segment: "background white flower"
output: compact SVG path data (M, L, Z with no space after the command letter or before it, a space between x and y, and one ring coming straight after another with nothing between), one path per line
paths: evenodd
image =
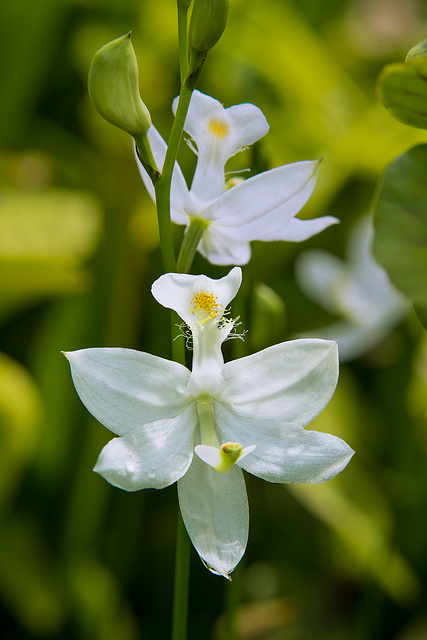
M223 279L213 280L202 275L164 274L152 286L153 295L161 304L176 311L188 325L192 334L194 354L192 372L182 365L145 353L122 348L88 349L67 353L76 390L89 411L103 424L119 437L110 441L101 453L94 469L112 484L128 491L150 488L163 488L177 481L180 507L185 525L197 552L211 571L227 577L241 559L247 544L249 521L248 503L242 469L271 482L285 483L304 482L318 483L332 478L346 466L354 452L345 442L332 435L303 429L327 404L334 392L338 375L336 343L319 340L297 340L276 345L253 355L224 364L220 345L235 328L226 308L240 287L241 271L237 266Z
M197 146L190 145L199 157L190 191L177 163L174 170L171 194L171 214L173 222L188 226L194 218L200 218L207 224L198 248L199 252L212 263L220 265L245 264L250 260L250 242L254 240L299 242L311 237L338 221L335 217L327 216L311 220L300 220L295 217L309 199L314 189L320 161L303 161L281 166L257 175L226 190L225 165L228 159L266 134L269 127L261 111L253 104L242 104L225 109L218 101L194 90L185 124L185 130ZM153 125L147 132L157 165L162 168L166 151L166 144ZM147 173L138 160L138 168L148 192L155 199L154 188ZM177 103L176 99L173 106L175 112Z
M296 274L299 285L306 295L330 312L343 317L342 321L308 332L302 335L336 340L339 347L339 356L341 361L351 360L369 351L383 339L394 325L398 323L407 313L409 306L408 301L392 285L385 270L374 260L371 249L373 237L373 228L370 216L364 216L354 227L349 237L345 261L324 251L318 250L304 252L298 258L296 264Z

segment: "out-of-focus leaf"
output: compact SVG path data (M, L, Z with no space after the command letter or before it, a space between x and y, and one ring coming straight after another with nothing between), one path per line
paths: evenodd
M0 509L3 510L15 487L26 464L34 453L40 430L41 402L37 388L29 374L20 364L0 352Z
M379 190L374 212L375 235L374 244L374 253L376 258L387 270L394 284L418 304L427 305L427 145L419 145L394 159L385 170Z
M58 0L38 0L36 4L30 0L23 0L19 3L5 2L0 3L0 26L1 30L0 47L0 76L2 80L2 98L0 102L0 143L9 145L22 135L30 115L31 109L39 96L41 85L50 68L52 58L56 55L55 47L61 36L62 26L70 11L69 3Z
M251 303L250 333L251 345L254 351L260 350L278 342L284 338L286 330L286 307L281 297L271 288L267 285L261 282L254 285Z
M411 48L406 57L405 62L407 62L411 61L415 58L422 56L426 56L427 54L427 39L424 39L424 40L413 47Z
M74 558L69 567L69 580L75 605L78 610L79 617L87 635L94 640L132 640L136 637L134 620L130 610L122 605L119 586L111 572L103 565L94 559L81 557L83 558Z
M380 100L396 119L410 126L425 129L427 128L427 54L412 58L407 63L394 63L386 66L379 75L377 89Z
M386 533L376 520L375 514L366 512L351 500L337 487L337 483L329 482L314 487L309 485L289 485L290 492L310 511L329 526L342 541L350 555L364 571L371 573L386 592L399 603L411 602L418 595L420 587L417 577L410 566L395 548L391 546Z
M427 328L427 304L425 305L416 305L414 306L415 312L422 325L423 325L426 330Z
M30 633L31 637L38 636L43 637L47 635L51 637L61 627L65 614L64 594L59 573L56 569L52 558L49 557L43 537L33 521L11 520L7 522L2 522L0 528L0 591L2 598L13 613Z
M20 305L50 294L67 293L79 291L88 284L88 273L82 269L82 263L94 249L99 235L101 217L98 203L94 197L86 193L54 189L48 189L43 191L29 192L6 191L0 197L0 316Z

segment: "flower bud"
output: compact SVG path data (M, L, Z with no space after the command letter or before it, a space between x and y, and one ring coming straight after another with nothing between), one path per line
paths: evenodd
M229 0L194 0L194 2L189 29L189 48L197 52L204 54L214 46L221 36L225 28L228 16L229 4Z
M138 69L135 54L130 39L130 33L107 44L98 51L93 58L89 72L88 83L89 94L92 101L99 114L107 121L134 136L145 135L151 124L151 118L148 110L140 97L138 85Z

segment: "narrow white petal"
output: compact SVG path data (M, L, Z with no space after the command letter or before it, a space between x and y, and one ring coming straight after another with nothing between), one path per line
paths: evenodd
M241 469L235 465L227 474L220 474L203 462L195 455L189 470L178 482L178 492L180 507L184 523L190 538L200 557L210 570L227 578L243 556L247 544L249 524L249 511L245 483Z
M334 341L310 340L294 340L273 346L250 356L229 362L224 365L223 374L226 385L216 401L233 413L238 415L264 419L279 418L290 428L305 426L321 412L333 395L338 379L338 361L337 346ZM253 441L243 442L237 438L243 445L257 443Z
M290 242L302 242L321 232L325 229L340 222L338 219L332 216L325 216L318 218L305 220L296 218L290 219L286 225L277 230L276 234L273 229L270 240L280 240Z
M117 435L122 435L147 423L179 416L190 403L191 399L186 389L190 373L184 366L149 354L129 349L117 348L90 348L64 354L70 362L74 385L83 403L96 419Z
M225 182L224 167L228 159L243 148L251 144L266 134L269 128L267 121L261 111L255 106L251 104L243 104L224 109L220 102L196 90L192 96L184 127L197 145L198 160L191 190L200 200L205 202L215 199L223 192ZM173 106L174 112L178 104L175 99Z
M257 448L247 457L239 459L237 464L249 472L270 482L285 483L300 483L304 482L317 483L325 481L335 476L347 465L354 452L343 440L332 435L289 426L283 418L267 419L260 417L241 416L219 404L216 408L216 419L222 439L238 440L243 445L254 442Z
M194 321L194 317L191 312L191 304L194 294L204 291L211 293L217 297L217 302L224 311L230 302L236 295L241 283L241 268L235 267L225 276L219 280L215 280L203 275L193 275L173 273L164 274L152 284L152 293L155 299L165 307L175 310L184 321L190 324Z
M205 209L200 215L207 220L221 226L235 237L239 242L257 240L272 240L272 228L277 233L297 214L306 203L312 194L318 173L319 161L306 161L291 164L276 168L253 177L233 187L224 193L220 198Z
M161 420L141 426L121 437L112 439L103 449L99 457L94 470L102 476L111 484L127 491L135 491L147 488L161 489L175 482L185 474L193 458L194 433L197 426L197 414L194 403L180 415L175 418L167 420Z

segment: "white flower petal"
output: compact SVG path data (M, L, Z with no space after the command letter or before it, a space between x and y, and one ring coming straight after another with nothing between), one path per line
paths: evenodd
M295 216L307 202L313 191L318 173L319 161L303 161L276 168L257 175L231 188L202 212L200 216L216 225L223 227L223 233L228 233L230 238L234 238L240 242L256 240L268 241L278 239L278 234L291 218Z
M179 163L175 163L171 188L171 216L173 221L177 224L189 224L189 219L185 212L185 202L187 201L189 192L185 179L178 164ZM158 170L161 172L166 154L167 145L153 124L149 129L147 134ZM155 193L153 184L147 173L135 153L137 165L140 174L147 190L153 201L155 202Z
M70 362L74 385L83 403L96 419L117 435L122 435L147 423L179 416L192 401L186 389L190 373L184 366L146 353L124 348L90 348L64 354Z
M224 228L213 224L208 226L203 235L199 245L198 250L202 256L206 258L211 264L220 265L244 265L249 262L251 255L251 251L249 242L240 242L236 240L233 233L231 238L227 235L223 233Z
M277 234L272 233L273 237L269 240L280 240L290 242L302 242L321 232L332 225L337 224L341 221L332 216L323 216L323 217L312 219L303 219L293 218L289 220L287 224L277 231Z
M241 469L235 466L226 474L220 474L203 462L195 455L189 470L178 482L178 492L180 507L184 523L190 538L200 557L210 570L227 578L243 556L247 544L249 524L249 511L245 483Z
M372 349L386 337L387 333L387 328L374 326L363 326L344 321L342 322L337 322L303 334L303 337L309 338L314 337L329 340L334 340L338 345L339 358L340 362L345 362L359 357L368 352Z
M223 390L216 399L215 406L220 403L229 411L237 415L263 419L280 418L289 428L302 427L308 424L322 411L334 393L338 377L338 361L337 346L334 341L311 340L295 340L276 345L255 354L224 364L223 375L226 384ZM257 444L255 440L241 444Z
M152 293L155 299L165 307L175 310L182 319L190 325L194 323L194 316L191 312L192 301L194 294L204 291L213 294L217 299L217 303L224 311L230 302L236 295L241 283L242 276L240 267L234 267L227 275L220 279L215 280L203 275L195 275L172 273L164 274L153 283L152 288Z
M194 433L197 426L197 414L194 402L180 415L175 418L167 420L161 420L138 427L129 432L124 436L111 440L103 449L99 457L94 470L102 476L111 484L127 491L135 491L147 488L161 489L175 482L185 474L193 458Z
M327 310L332 313L337 313L338 309L336 297L335 293L336 289L336 283L348 279L348 271L347 266L340 258L321 250L313 250L302 253L296 260L296 275L299 285L304 293L311 299Z
M268 132L269 126L262 112L255 106L251 104L242 104L225 109L218 100L194 90L184 127L197 145L198 160L191 190L200 200L206 202L216 198L223 192L225 183L224 172L224 167L228 159L243 148L253 143ZM176 111L177 99L173 103L174 112Z
M344 441L335 436L315 431L307 431L302 428L289 427L285 419L267 419L260 417L241 416L221 405L217 405L215 410L217 422L222 439L238 440L243 445L250 442L256 444L256 450L246 457L239 459L237 464L249 472L270 482L284 483L323 482L337 475L348 463L354 452Z

